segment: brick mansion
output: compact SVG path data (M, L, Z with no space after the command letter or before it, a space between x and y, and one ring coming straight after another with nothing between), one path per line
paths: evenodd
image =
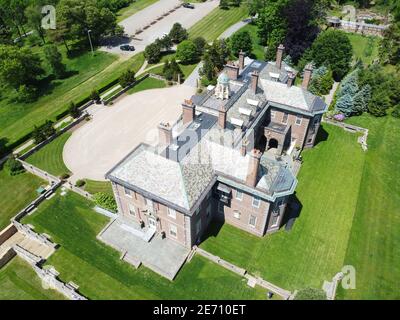
M150 237L156 234L173 241L187 248L199 243L211 223L217 219L260 237L278 230L282 225L285 215L290 209L290 200L296 188L297 180L293 168L293 159L303 149L314 145L323 114L328 110L324 100L308 91L313 68L309 65L304 69L302 84L295 86L297 72L283 61L284 48L281 44L277 50L276 60L271 62L255 61L240 52L238 61L227 63L215 86L210 86L203 92L193 96L182 104L182 117L176 124L162 123L158 126L159 142L157 146L141 144L105 175L112 183L119 215L140 225L143 230L149 230Z

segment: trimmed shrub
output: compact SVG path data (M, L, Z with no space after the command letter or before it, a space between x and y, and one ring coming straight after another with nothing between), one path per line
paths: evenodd
M49 120L46 120L45 124L44 124L38 127L36 125L32 133L32 137L34 140L36 144L38 144L44 141L51 136L56 133L56 129L53 126L54 122Z
M100 101L100 96L97 90L93 89L90 95L90 99L94 101L95 103L99 103Z
M75 186L81 188L79 187L83 187L86 183L85 180L77 180L75 184Z
M295 300L326 300L326 296L325 292L321 289L311 288L307 288L299 290L295 298Z
M64 173L60 175L60 179L63 180L65 180L69 178L70 176L70 174L66 173Z
M392 111L391 115L396 118L400 118L400 105L396 105L398 106L395 106L394 110Z
M109 194L101 192L94 194L94 201L98 206L108 210L112 212L117 212L117 205L115 200L113 196Z
M68 109L69 110L69 114L75 119L79 117L81 113L78 107L72 102L71 102Z
M128 86L133 83L134 83L135 79L135 72L131 70L128 70L124 72L119 79L119 84L124 88Z

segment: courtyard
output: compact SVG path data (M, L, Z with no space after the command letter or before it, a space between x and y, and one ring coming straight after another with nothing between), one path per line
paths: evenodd
M156 144L158 137L157 125L161 122L175 123L180 116L182 111L181 103L195 92L195 88L183 85L142 91L125 97L117 101L111 107L95 105L88 110L93 119L75 131L65 144L63 152L63 158L66 166L73 174L76 179L86 178L99 181L105 180L105 173L109 170L138 145L142 142L152 144Z

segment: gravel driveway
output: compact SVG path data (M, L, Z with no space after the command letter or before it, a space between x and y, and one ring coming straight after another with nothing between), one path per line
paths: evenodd
M167 122L174 123L182 113L181 103L195 93L195 88L183 85L168 88L148 90L129 95L118 101L110 107L99 105L92 106L88 111L92 115L93 119L75 131L65 144L63 152L63 158L66 165L73 173L75 180L85 178L102 181L106 172L114 166L141 142L156 144L158 137L157 125L161 122Z

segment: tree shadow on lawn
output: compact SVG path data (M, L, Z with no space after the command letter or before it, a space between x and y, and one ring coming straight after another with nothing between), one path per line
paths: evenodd
M314 146L316 146L320 143L324 142L328 140L329 134L324 128L324 126L322 123L318 131L315 141Z

